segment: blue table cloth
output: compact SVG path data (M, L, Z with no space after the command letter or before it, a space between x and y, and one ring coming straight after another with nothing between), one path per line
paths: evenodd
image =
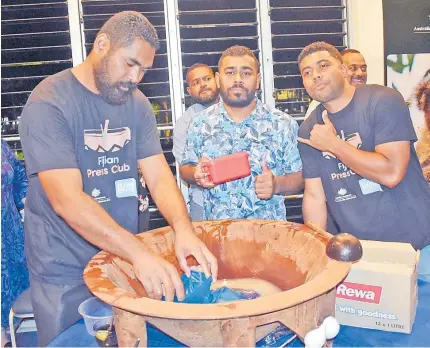
M406 347L430 347L430 283L422 280L418 280L418 305L415 323L411 334L394 333L374 330L342 326L340 332L334 341L333 347L385 347L389 346ZM85 326L82 320L57 337L54 341L50 343L49 347L97 347L96 339L86 332ZM148 324L148 347L183 347L183 345L162 333ZM297 347L303 347L303 344L297 339L288 346Z

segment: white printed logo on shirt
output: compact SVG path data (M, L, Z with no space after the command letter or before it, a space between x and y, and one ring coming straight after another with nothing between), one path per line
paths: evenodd
M115 186L116 194L117 198L136 197L138 197L137 190L137 186L135 178L126 178L128 179L116 180L115 182Z
M380 184L377 183L367 179L363 178L364 179L360 179L359 182L360 188L364 196L365 195L366 195L380 191L381 192L383 192L383 190Z
M340 188L337 192L338 195L335 198L335 202L337 202L337 203L353 199L357 198L357 196L353 194L349 194L346 188Z
M88 178L94 178L106 176L111 174L116 175L130 170L130 165L126 163L121 163L121 156L120 151L124 149L126 145L130 143L131 139L131 131L129 127L115 128L108 129L109 120L106 120L104 126L100 123L100 129L94 129L84 130L84 147L86 151L93 152L100 154L97 158L97 163L86 169L86 174Z
M131 132L129 127L115 128L108 129L109 120L106 120L104 127L100 124L100 129L96 129L84 130L84 138L85 150L92 150L98 152L115 152L119 151L128 144L131 140Z
M103 195L101 195L101 190L95 188L91 191L91 195L98 203L102 203L109 202L111 200L110 198Z

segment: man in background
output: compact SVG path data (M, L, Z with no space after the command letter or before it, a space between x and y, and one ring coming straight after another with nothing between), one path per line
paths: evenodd
M191 97L194 104L190 106L182 116L176 122L173 135L173 154L179 164L182 162L185 145L187 137L187 130L190 123L199 112L207 108L218 101L218 89L216 84L213 70L208 66L204 64L196 63L189 68L186 75L186 79L188 86L187 91ZM203 197L202 188L194 184L190 184L189 189L189 207L191 220L196 221L203 220ZM179 169L182 177L182 165Z
M348 81L351 85L356 87L363 84L367 84L367 65L364 57L358 50L352 49L346 49L340 53L342 58L343 64L348 68L347 72L346 77ZM306 120L312 112L320 104L321 103L314 99L309 105L305 117Z
M256 91L260 85L259 63L254 54L249 48L242 46L233 46L224 51L218 63L218 71L215 76L221 98L220 102L199 113L190 124L182 165L181 175L188 183L198 185L204 189L204 220L259 218L263 219L286 220L286 213L283 195L296 193L304 187L301 172L301 163L297 147L297 122L290 116L274 108L269 107L256 98ZM251 171L251 176L217 185L214 184L201 167L206 160L240 152L248 152Z

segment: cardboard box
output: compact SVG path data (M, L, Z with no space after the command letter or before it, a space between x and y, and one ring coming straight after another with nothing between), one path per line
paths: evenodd
M363 249L363 256L360 261L352 265L350 272L345 281L338 286L336 292L336 317L340 324L387 331L410 333L415 319L417 300L417 269L419 254L410 244L404 243L378 242L374 241L361 241Z

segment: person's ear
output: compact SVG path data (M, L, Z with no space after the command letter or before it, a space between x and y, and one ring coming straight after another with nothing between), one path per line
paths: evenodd
M215 76L216 84L218 89L220 89L220 75L217 71L215 74Z
M104 33L102 33L96 37L93 47L94 51L99 55L103 55L102 56L106 55L110 48L111 48L111 44L110 39L108 35Z
M341 64L341 69L342 73L346 79L348 72L348 68L345 64Z
M190 89L189 85L186 89L189 95L191 95Z
M260 88L261 80L261 73L258 73L257 76L257 85L256 89L258 90Z

